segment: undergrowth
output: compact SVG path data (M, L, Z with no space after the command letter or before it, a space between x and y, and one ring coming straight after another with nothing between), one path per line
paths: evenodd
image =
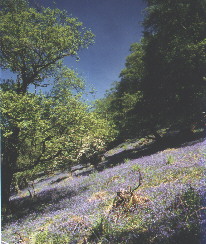
M12 198L13 205L18 205L19 219L11 218L8 222L3 224L2 237L5 242L12 243L17 243L21 241L25 243L39 244L88 243L94 244L101 243L122 244L126 243L157 244L199 244L202 224L205 219L205 208L202 204L206 188L205 179L206 143L202 142L195 145L177 149L172 148L152 155L133 160L126 159L124 163L89 175L76 177L67 177L62 174L57 177L65 177L59 183L54 177L34 185L39 190L34 203L24 197L21 192ZM114 198L121 193L130 196L115 206ZM142 180L140 186L130 195L130 191L137 186L141 172ZM30 203L30 206L26 205L26 201ZM21 203L23 207L19 208Z

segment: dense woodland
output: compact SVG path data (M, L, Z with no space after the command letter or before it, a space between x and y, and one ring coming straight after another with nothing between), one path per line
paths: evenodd
M125 68L120 72L121 81L115 83L104 99L97 101L97 109L101 114L103 110L106 118L113 120L118 129L118 135L120 141L128 138L145 136L152 133L157 139L160 138L157 132L158 130L168 128L178 129L190 133L193 127L198 125L202 118L202 113L205 109L205 51L206 43L205 36L206 26L205 22L206 18L206 11L204 1L184 1L176 0L174 1L147 1L148 7L145 11L145 17L143 23L144 28L143 37L140 43L135 43L131 45L130 50L131 54L127 58Z
M80 50L87 48L95 42L94 34L89 30L77 19L69 16L68 12L55 9L40 7L31 7L28 0L0 0L0 68L14 73L17 78L6 80L2 79L0 91L1 107L2 175L2 209L3 217L12 214L12 208L9 201L11 193L27 187L28 183L38 178L40 174L50 174L57 171L70 171L75 165L84 164L92 165L97 169L105 152L113 147L130 139L140 140L142 138L155 141L160 147L169 140L169 132L173 137L174 144L179 142L180 138L186 141L192 139L196 130L203 131L205 126L206 96L206 2L202 0L146 0L147 6L144 11L143 32L141 41L130 46L130 54L125 61L125 67L120 73L120 82L115 82L103 99L96 100L92 106L87 104L83 98L86 84L81 76L75 71L64 65L63 61L65 57L71 56L77 59ZM53 86L49 92L30 92L30 87L42 87L48 83Z

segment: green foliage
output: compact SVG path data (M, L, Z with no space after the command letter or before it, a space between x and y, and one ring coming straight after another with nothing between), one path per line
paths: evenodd
M29 2L26 0L0 0L0 10L4 12L4 13L13 12L17 12L28 9L29 6Z
M69 236L65 234L57 235L53 235L46 230L42 231L39 231L35 233L33 233L30 237L30 243L33 244L60 244L69 243L70 239L70 237Z
M193 122L198 120L202 109L202 101L205 91L205 85L203 81L205 74L205 52L202 50L205 49L205 33L206 28L205 9L203 6L203 1L163 1L148 1L148 5L144 22L145 31L144 40L144 45L145 55L144 60L146 72L142 84L142 89L144 94L144 98L147 102L146 109L156 125L159 124L166 127L170 124L181 127L189 127Z
M127 57L125 67L120 74L121 80L110 91L103 100L99 102L97 107L104 111L115 124L119 134L119 140L122 141L126 139L153 134L157 140L161 137L156 133L158 130L171 127L183 130L184 129L191 130L192 125L201 120L201 113L204 109L206 88L205 83L205 76L206 59L205 52L206 44L205 40L206 36L206 7L203 0L196 1L192 0L187 1L181 0L170 1L155 0L153 1L146 1L148 5L145 11L145 17L143 22L144 30L144 35L140 43L134 43L130 49L131 54Z
M90 31L85 29L77 19L73 17L68 17L67 11L62 11L58 9L42 8L40 12L33 8L23 7L17 11L10 10L5 13L5 8L4 7L0 13L0 64L1 68L8 69L18 74L20 78L17 88L17 92L25 92L29 84L38 84L46 79L51 78L56 71L61 65L60 61L67 56L77 56L79 49L86 48L93 42L93 35Z
M166 164L170 164L174 163L175 160L173 156L170 155L167 157Z
M91 230L91 234L89 238L90 242L91 241L95 240L101 243L107 240L107 235L112 235L111 229L112 230L114 230L113 227L106 217L100 217L93 226Z
M130 53L128 57L126 59L125 68L122 70L120 74L121 80L117 87L118 94L128 93L132 94L137 92L139 89L144 72L144 66L143 57L144 51L142 45L142 43L135 43L131 45L130 49Z
M3 69L8 69L17 75L16 82L5 82L1 87L1 101L3 105L1 109L2 118L1 121L1 126L3 133L3 160L2 167L3 175L2 179L3 197L3 205L8 207L9 199L10 187L12 180L14 174L20 171L30 170L36 168L37 171L43 168L56 168L63 160L65 165L65 160L69 165L76 160L77 160L81 150L86 147L82 143L83 138L91 127L89 123L94 121L94 115L88 112L88 108L80 101L80 97L72 94L71 90L78 89L83 87L82 79L78 77L75 72L63 66L63 58L67 56L75 56L77 59L78 53L82 48L86 48L93 43L94 36L90 30L86 30L76 18L68 16L67 12L58 9L42 8L38 10L29 6L28 0L7 0L9 1L0 0L0 67ZM47 81L55 81L55 87L48 96L29 94L27 91L31 84L38 86ZM97 118L98 123L94 123L93 127L101 123ZM91 140L87 144L91 145ZM97 141L97 132L95 137Z
M140 172L138 171L141 171L141 169L139 165L133 165L132 168L132 170Z
M83 154L88 158L103 151L107 143L114 138L115 133L106 120L102 119L94 112L89 112L87 106L81 102L79 96L73 96L70 91L62 90L58 88L58 96L50 96L29 94L19 95L12 91L1 92L1 102L3 105L1 111L3 119L2 127L3 137L6 138L12 134L12 129L14 126L20 129L18 149L18 158L16 172L34 168L39 172L46 168L47 170L62 167L69 167L80 160ZM27 173L29 179L29 174Z
M107 101L110 97L110 99L107 110L112 114L112 118L117 127L119 134L119 140L121 141L125 139L132 138L137 137L135 136L140 136L139 123L140 119L139 115L135 111L137 106L140 106L142 103L142 93L140 89L141 80L144 73L143 56L143 51L141 43L134 43L130 49L131 54L127 58L126 62L125 67L120 74L121 80L118 84L117 82L112 90L111 88L112 95L106 97Z
M131 160L129 158L125 158L124 161L124 163L127 163Z

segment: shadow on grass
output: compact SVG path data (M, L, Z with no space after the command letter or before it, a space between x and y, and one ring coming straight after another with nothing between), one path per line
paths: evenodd
M40 214L45 212L46 211L51 212L49 211L54 211L59 210L58 203L63 200L66 199L70 199L75 196L80 192L88 190L87 189L87 187L80 187L79 189L75 190L70 190L69 191L67 187L55 187L51 189L46 189L38 193L32 197L30 196L21 197L14 199L13 198L10 202L11 212L11 216L3 216L2 224L7 224L5 223L11 222L15 220L18 220L27 216L32 213L36 213Z
M104 227L101 223L93 229L92 234L88 240L92 243L101 243L123 244L127 243L132 244L138 244L136 243L143 244L202 244L206 242L201 242L201 235L199 223L194 222L189 228L178 228L178 217L177 219L173 219L172 228L176 228L174 234L165 235L161 234L161 226L165 226L169 219L162 220L152 226L147 230L142 231L137 229L134 229L129 231L125 230L125 231L110 232L104 233Z
M119 233L119 236L112 240L112 242L108 242L108 243L119 244L129 243L130 244L138 244L136 243L146 244L150 243L151 244L200 244L200 237L198 232L197 229L192 229L190 230L181 230L176 234L168 238L168 237L163 238L159 237L159 239L156 234L157 233L151 233L147 232L135 235L133 232L123 232ZM110 240L106 238L109 241L111 241Z
M183 146L192 145L205 140L204 136L206 136L202 133L195 133L188 136L190 137L185 137L181 135L175 135L165 136L159 141L155 141L148 144L131 149L126 149L121 152L119 152L110 156L106 156L106 160L98 165L96 167L98 171L102 171L106 168L114 167L114 166L124 162L126 158L127 159L130 160L145 156L149 156L153 154L171 147L176 148L182 147Z

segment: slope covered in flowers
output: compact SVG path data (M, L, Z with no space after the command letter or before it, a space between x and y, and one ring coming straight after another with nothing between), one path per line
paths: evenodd
M95 171L87 175L72 176L68 173L62 173L49 178L36 181L35 188L36 196L30 199L29 192L25 190L12 197L12 203L16 209L16 215L7 220L3 225L2 240L8 243L17 243L20 239L26 243L143 243L205 243L206 239L204 235L206 220L205 208L206 190L205 174L206 170L206 140L194 144L177 148L170 148L152 155L132 160L125 159L123 163L111 168L107 168L99 172ZM138 197L148 199L144 204L140 202L130 208L114 208L113 203L116 193L123 189L127 190L129 186L133 188L138 184L140 170L142 177L142 184L135 192Z

